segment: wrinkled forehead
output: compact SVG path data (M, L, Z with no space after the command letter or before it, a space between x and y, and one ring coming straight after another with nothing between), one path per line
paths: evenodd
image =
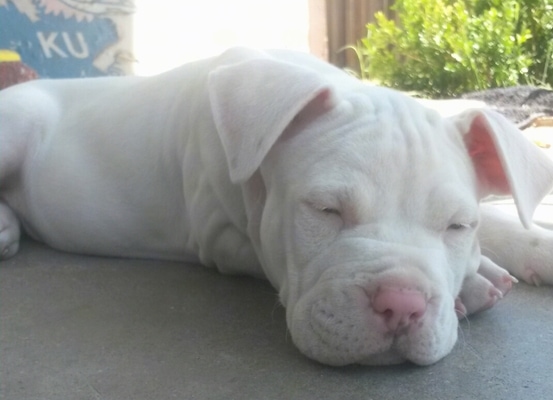
M468 183L471 179L469 162L461 140L453 125L433 111L425 108L412 99L389 90L372 88L365 93L356 94L339 102L331 111L319 116L304 126L297 127L297 131L289 134L275 146L275 151L270 154L272 168L278 169L279 176L287 175L291 182L335 181L340 182L369 181L376 187L389 187L396 180L401 180L403 184L421 186L433 184L435 180L444 179Z

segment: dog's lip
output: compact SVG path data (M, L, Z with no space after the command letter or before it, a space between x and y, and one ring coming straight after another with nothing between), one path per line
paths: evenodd
M368 355L366 355L357 360L351 362L350 364L354 364L370 366L384 366L389 365L389 366L409 363L420 366L426 366L431 365L441 360L444 357L435 357L429 354L425 357L420 355L416 356L414 354L410 355L408 351L402 351L401 347L397 341L404 335L399 335L394 337L393 341L389 348L381 352Z
M357 364L362 365L371 366L396 365L405 363L409 361L406 357L397 351L394 347L391 347L385 351L381 353L373 354L369 358L358 361Z

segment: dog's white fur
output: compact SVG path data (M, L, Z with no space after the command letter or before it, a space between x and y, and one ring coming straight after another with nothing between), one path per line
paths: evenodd
M496 263L526 281L553 283L553 232L532 226L532 211L553 184L553 165L505 119L489 110L470 110L447 119L396 91L363 85L334 67L303 54L284 51L263 52L233 48L219 57L192 63L153 78L130 77L28 82L0 92L0 250L4 259L13 256L18 248L20 224L28 234L60 250L89 254L197 261L226 273L244 273L268 278L280 294L294 343L308 356L327 364L387 364L406 360L428 365L447 355L457 340L457 316L492 306L511 287L512 277ZM478 201L491 193L513 193L523 225L486 207L482 219ZM418 305L416 320L391 325L390 316L412 316L410 311L395 312L395 305L407 306L411 297Z

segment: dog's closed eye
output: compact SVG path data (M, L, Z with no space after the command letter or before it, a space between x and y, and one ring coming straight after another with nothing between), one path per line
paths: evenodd
M340 216L341 214L341 213L338 209L330 207L322 207L318 209L323 213L326 214L328 214Z
M448 230L460 230L465 229L470 227L469 225L460 223L454 223L448 226Z
M471 229L475 227L476 225L475 221L474 223L453 223L448 226L447 230L450 231L458 231Z

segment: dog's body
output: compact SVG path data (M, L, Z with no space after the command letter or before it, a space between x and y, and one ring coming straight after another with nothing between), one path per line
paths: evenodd
M153 78L109 78L30 82L0 92L0 250L4 259L16 254L19 238L19 222L30 235L58 249L89 254L199 261L227 273L243 273L265 277L279 290L293 340L304 354L333 366L352 363L383 364L409 360L421 364L434 363L449 352L457 339L457 316L490 307L511 287L512 277L480 252L477 230L487 255L512 273L531 282L553 283L553 232L531 226L531 213L553 184L553 165L506 120L490 111L471 111L446 119L398 92L364 85L335 68L306 55L283 51L267 53L235 48L216 58L190 64ZM485 207L480 225L479 199L491 193L513 193L525 229L516 221Z

